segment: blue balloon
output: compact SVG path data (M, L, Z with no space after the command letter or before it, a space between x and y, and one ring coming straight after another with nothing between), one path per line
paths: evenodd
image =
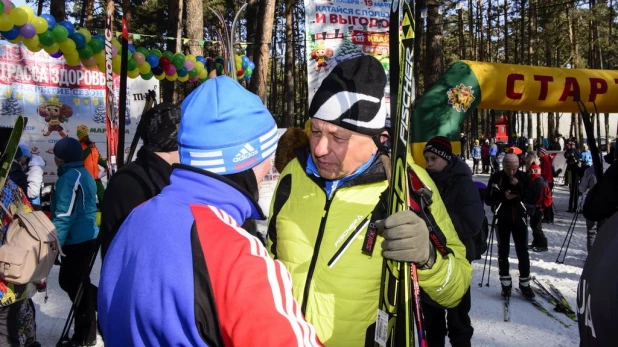
M255 69L255 65L253 61L252 63L250 60L249 65L249 69L250 67L253 71Z
M13 40L17 38L19 34L19 30L16 26L12 26L14 27L11 30L7 31L2 31L0 32L2 36L3 37L8 40Z
M130 57L131 56L135 53L135 48L133 44L128 44L128 49L130 53Z
M202 56L197 56L196 59L196 61L203 62L201 63L206 64L206 59Z
M188 72L186 68L185 67L181 68L183 69L177 70L177 73L179 77L183 77L187 75Z
M159 57L154 54L149 54L145 59L148 64L153 68L157 67L159 64Z
M67 29L69 36L74 33L74 25L70 22L65 20L60 22L59 25L63 26Z
M249 62L246 62L248 61L243 59L241 63L242 68L245 69L249 66Z
M243 77L245 81L247 81L251 79L251 76L245 76Z
M41 14L40 17L46 20L48 24L48 26L50 30L56 25L56 21L54 17L50 14Z
M59 58L63 55L61 51L59 51L53 54L50 54L50 56L55 58Z
M83 48L86 44L86 39L83 34L82 34L78 32L75 32L69 36L75 43L76 44L76 48L79 49Z
M152 68L152 73L155 75L160 75L165 72L164 71L162 67L159 66Z
M98 40L105 45L105 39L103 35L96 35L91 37L93 38L91 39L94 39Z

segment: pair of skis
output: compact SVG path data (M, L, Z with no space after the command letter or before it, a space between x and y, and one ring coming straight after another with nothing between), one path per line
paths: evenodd
M560 291L547 280L547 283L552 292L551 292L538 280L534 277L532 277L533 283L532 289L536 294L544 299L554 306L554 311L562 313L575 322L577 321L576 314L572 309L569 303ZM553 319L565 327L570 327L571 325L563 321L543 306L537 299L526 296L516 287L516 291L520 293L524 298L540 311L549 317ZM509 321L507 319L508 306L509 298L505 298L505 321Z

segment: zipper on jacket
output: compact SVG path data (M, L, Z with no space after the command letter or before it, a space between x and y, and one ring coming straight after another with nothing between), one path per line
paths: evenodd
M369 223L369 215L359 223L352 233L348 237L344 242L340 248L336 251L333 257L329 260L328 265L329 268L332 268L335 264L347 250L351 244L354 239L366 228Z
M301 311L304 316L306 313L306 309L308 301L308 297L310 290L310 286L313 275L317 261L320 248L324 232L325 226L329 211L330 205L334 196L334 191L330 199L329 199L327 195L327 200L324 209L324 214L321 220L315 245L307 276L303 294L303 300L301 306Z

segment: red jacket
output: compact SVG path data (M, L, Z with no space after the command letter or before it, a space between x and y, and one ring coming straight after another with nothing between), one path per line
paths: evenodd
M540 160L541 176L545 179L548 184L553 184L554 180L553 175L552 164L549 156L547 155L546 155L540 158Z

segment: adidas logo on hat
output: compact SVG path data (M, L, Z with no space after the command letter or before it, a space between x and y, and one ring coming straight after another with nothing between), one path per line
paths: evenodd
M246 143L242 149L237 153L233 159L233 162L237 163L238 162L248 159L258 154L258 151L253 148L249 143Z

